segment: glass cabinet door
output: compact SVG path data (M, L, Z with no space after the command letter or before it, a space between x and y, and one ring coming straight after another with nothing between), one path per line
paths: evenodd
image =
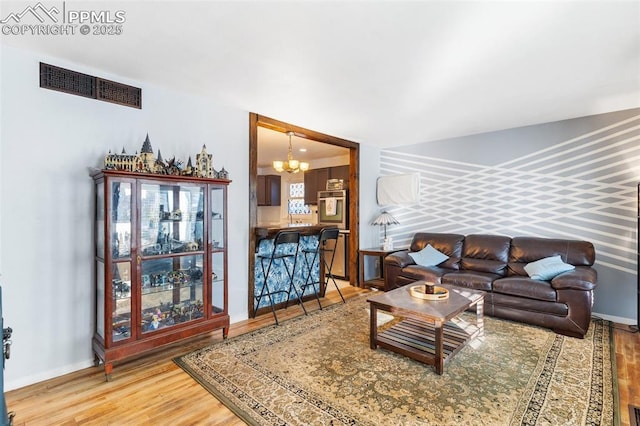
M96 289L96 334L100 336L104 341L105 338L105 261L104 232L105 221L104 217L105 213L104 209L105 205L104 200L104 182L100 181L96 183L95 191L95 225L94 223L95 257Z
M203 294L203 254L186 256L166 257L144 260L142 265L141 318L142 332L145 333L172 326L204 317Z
M176 185L141 184L141 221L140 225L141 233L141 248L143 256L163 255L199 251L203 251L204 190L202 186L174 184Z
M131 262L118 262L113 264L112 273L112 290L113 294L112 315L112 323L113 343L131 337L131 311L132 307L131 300Z
M111 240L110 243L112 258L115 262L120 259L130 258L131 252L131 234L132 230L131 217L131 209L132 187L131 183L127 182L117 182L111 182L111 198L110 221Z
M211 296L212 314L214 315L225 311L225 299L226 247L223 245L226 240L225 217L226 212L225 205L226 187L219 187L213 186L210 193L211 217L210 235L211 251L211 273L212 285Z
M131 215L132 187L132 182L110 181L110 191L109 228L109 248L112 260L111 268L112 310L111 314L112 322L112 341L117 342L131 337L132 317L131 319L132 305L131 291L132 269L131 247L132 229Z
M199 185L177 184L160 184L142 183L140 194L140 247L142 256L141 269L141 303L140 307L142 334L198 319L204 316L204 296L203 275L205 270L204 259L204 187Z

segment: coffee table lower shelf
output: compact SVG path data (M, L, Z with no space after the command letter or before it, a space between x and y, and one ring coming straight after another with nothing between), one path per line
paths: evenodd
M442 328L442 350L439 356L437 348L437 334L438 330L434 325L414 319L408 318L382 332L378 333L374 343L380 347L403 355L423 363L435 366L438 374L442 373L441 368L449 359L463 348L467 342L474 338L481 332L481 328L465 322L463 328L453 322L446 322Z

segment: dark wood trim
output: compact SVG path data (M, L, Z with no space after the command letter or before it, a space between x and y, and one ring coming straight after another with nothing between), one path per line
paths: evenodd
M257 149L258 115L254 113L250 113L249 118L249 210L249 229L248 276L248 312L250 316L254 313L254 301L253 297L254 291L254 280L256 241L255 231L257 224Z
M249 289L248 300L248 315L253 316L254 275L256 240L255 233L257 222L257 196L256 192L257 184L257 128L262 127L283 133L291 131L299 137L315 141L348 148L350 152L349 187L349 207L350 211L349 226L350 232L349 237L348 268L351 285L357 285L357 273L359 230L358 231L359 217L359 144L354 142L325 134L254 113L249 113L249 222L248 285Z
M295 133L298 137L320 142L352 149L358 149L359 144L351 141L335 137L297 126L257 114L258 126L267 128L278 132L285 133L291 131Z
M350 150L349 188L349 228L350 230L348 242L349 249L348 254L348 261L349 281L352 286L358 286L358 281L357 277L358 265L359 237L359 225L360 221L359 208L359 145L355 148Z

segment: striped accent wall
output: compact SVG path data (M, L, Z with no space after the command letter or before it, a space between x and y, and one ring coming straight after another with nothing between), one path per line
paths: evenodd
M594 122L588 117L555 123L566 123L563 140L558 142L549 137L549 127L544 125L522 128L527 135L528 152L491 164L497 157L502 158L519 140L505 140L501 146L492 146L487 149L501 151L501 156L488 151L481 159L475 146L475 154L465 156L465 143L470 149L476 141L473 136L451 140L454 147L441 156L437 155L447 143L432 144L426 143L409 148L388 149L381 152L381 175L420 173L420 200L418 205L386 208L401 224L388 227L387 234L393 238L395 247L407 247L417 231L500 234L512 236L525 235L589 240L596 246L597 266L613 269L635 281L636 267L637 185L640 180L640 108L614 122L566 137L568 129L584 130L585 121ZM606 114L598 116L597 123L606 122ZM519 134L517 129L510 129L509 137ZM458 161L452 151L458 150L462 159ZM492 135L483 134L484 141Z

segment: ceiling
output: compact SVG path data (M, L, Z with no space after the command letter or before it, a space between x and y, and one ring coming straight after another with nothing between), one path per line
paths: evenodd
M271 167L273 160L279 160L285 161L287 157L289 141L289 135L262 127L258 127L257 140L257 165L259 168L264 167ZM314 160L338 157L349 155L349 149L324 143L314 141L310 139L292 135L291 140L293 158L299 161L303 161L310 162Z
M630 1L408 1L197 1L65 2L66 10L125 11L122 35L0 36L1 44L34 50L79 64L79 71L97 70L147 85L155 85L213 98L224 104L352 141L384 147L392 147L595 114L640 106L640 1ZM20 11L34 2L0 2L0 20ZM62 2L46 1L47 6L58 4L62 11Z

